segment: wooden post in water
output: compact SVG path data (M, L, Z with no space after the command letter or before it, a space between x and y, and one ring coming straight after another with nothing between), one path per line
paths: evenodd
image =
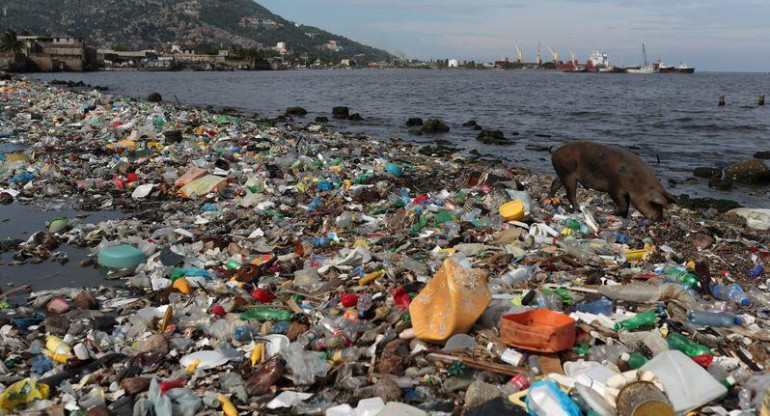
M725 96L724 94L720 94L719 97L718 106L725 106Z
M764 93L760 93L759 95L758 102L758 106L764 106L765 104L765 95Z

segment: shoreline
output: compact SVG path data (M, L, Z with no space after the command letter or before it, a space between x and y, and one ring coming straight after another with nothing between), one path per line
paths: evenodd
M750 229L738 215L674 206L659 224L635 215L627 220L613 216L614 206L606 195L580 190L578 197L598 224L599 232L592 231L586 215L570 213L547 196L551 178L496 161L481 161L433 148L339 133L278 128L250 118L167 103L153 103L95 92L77 93L36 82L3 81L3 133L23 139L24 151L6 154L0 168L0 192L36 203L66 196L77 208L98 211L105 206L135 213L130 217L98 223L50 224L39 236L6 249L36 255L68 241L103 252L118 243L139 248L142 260L120 276L127 285L98 289L99 281L82 290L67 288L32 293L31 308L12 308L12 318L28 317L35 322L14 334L42 348L47 336L71 336L70 345L80 354L66 370L56 356L23 352L29 360L45 361L45 368L22 364L13 369L18 380L33 376L51 385L50 406L62 406L66 398L57 387L62 378L80 379L87 370L97 373L79 393L81 401L89 391L107 391L96 406L154 406L144 391L158 389L157 382L181 379L180 397L192 398L198 412L218 408L215 391L228 395L241 412L263 410L279 391L300 389L317 395L327 407L380 395L386 403L407 395L401 389L423 387L432 395L406 398L411 405L461 407L468 396L440 391L441 384L459 381L419 351L411 355L409 341L428 351L434 346L415 339L411 318L402 304L410 302L450 256L481 270L501 297L546 285L595 287L604 283L664 282L663 266L706 263L713 277L757 286L757 279L746 277L758 257L767 259L770 232ZM530 214L505 224L498 207L515 199L531 202ZM501 276L527 266L535 271L529 279L501 289ZM327 332L324 343L299 344L299 337L314 328ZM502 343L492 327L492 335L475 330L466 331L479 339L479 346ZM438 384L411 375L419 368L431 368ZM501 362L497 353L469 351L478 360ZM631 251L643 252L641 262L628 263ZM271 340L261 356L254 341ZM537 235L547 224L557 235ZM48 309L50 316L37 318L32 311ZM527 369L502 363L508 373ZM257 319L248 317L256 309L269 317ZM132 377L119 370L140 367ZM278 350L285 361L267 356ZM96 257L82 265L95 268ZM340 332L353 339L338 340Z

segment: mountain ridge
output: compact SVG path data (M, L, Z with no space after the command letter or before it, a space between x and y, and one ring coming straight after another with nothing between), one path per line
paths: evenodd
M340 59L349 58L362 54L370 61L391 59L392 55L387 52L320 29L316 27L298 24L285 19L252 0L101 0L97 2L89 0L0 0L3 9L2 22L3 28L36 35L52 35L80 37L98 48L150 49L169 49L172 44L196 44L199 48L210 50L233 47L246 49L275 47L278 42L285 42L292 51L302 54Z

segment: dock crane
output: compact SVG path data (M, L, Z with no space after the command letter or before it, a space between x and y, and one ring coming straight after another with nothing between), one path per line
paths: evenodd
M577 55L571 50L569 50L570 55L573 68L577 68L578 66L577 59Z
M547 45L546 45L553 58L553 62L554 64L558 64L559 58L558 52L553 49L548 43Z
M515 42L515 43L517 58L517 62L518 64L522 64L523 62L523 54L522 52L518 41Z

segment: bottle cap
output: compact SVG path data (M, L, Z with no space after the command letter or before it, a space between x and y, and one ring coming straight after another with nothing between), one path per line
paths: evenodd
M630 357L630 354L626 352L623 352L620 357L621 360L626 362L629 361Z

